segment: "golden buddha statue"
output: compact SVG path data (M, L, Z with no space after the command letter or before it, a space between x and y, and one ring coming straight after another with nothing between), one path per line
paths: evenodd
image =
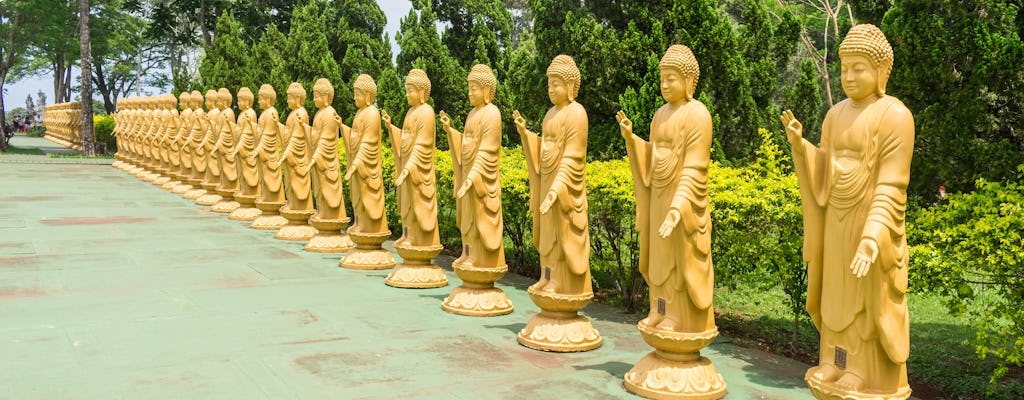
M311 190L309 137L310 133L309 117L304 105L306 98L306 91L299 83L293 82L287 89L288 105L292 109L287 118L285 128L285 136L287 140L281 159L272 163L271 168L280 168L283 162L287 165L286 172L287 191L286 204L279 211L288 221L287 225L281 227L274 236L280 240L307 241L317 234L317 230L308 224L308 220L315 212Z
M394 244L396 250L404 260L402 264L397 265L385 281L390 286L404 288L433 288L447 285L447 279L443 271L431 261L443 248L440 243L437 220L435 169L434 157L436 134L435 112L428 102L431 84L424 70L412 69L406 78L406 99L411 108L406 113L401 130L391 123L391 116L384 110L382 118L390 134L395 161L397 194L403 227L403 234Z
M530 319L526 327L518 333L518 341L525 346L539 350L561 352L591 351L601 345L601 337L586 318L576 313L593 299L589 262L590 246L585 174L588 128L588 117L585 108L574 100L582 84L580 73L572 57L558 54L547 69L549 99L553 105L546 114L542 124L542 138L528 130L524 119L517 110L512 114L522 142L530 178L530 205L533 216L533 239L539 253L542 271L540 281L528 288L528 293L541 312Z
M281 168L281 149L286 140L282 126L279 120L279 115L274 105L276 101L276 92L270 84L263 84L259 90L259 100L260 106L263 110L258 119L256 146L249 158L258 163L260 189L258 198L255 202L256 207L261 211L261 215L256 218L250 226L255 229L278 230L289 222L280 214L279 209L286 204L283 178Z
M348 234L357 247L349 251L343 259L339 261L339 265L345 268L367 270L387 269L395 266L395 261L390 251L384 250L381 245L390 236L385 209L381 154L381 142L382 138L380 113L375 106L377 87L372 77L363 74L358 76L353 84L354 101L357 108L351 128L341 123L341 132L345 147L347 165L345 179L349 181L354 218L352 225L348 229Z
M805 379L815 397L833 399L905 399L912 393L907 380L906 362L909 354L909 316L907 307L908 259L905 218L910 167L914 141L914 123L912 113L899 100L884 93L893 63L893 51L881 30L869 23L852 27L839 47L842 86L847 97L829 110L823 122L820 145L816 147L802 137L802 125L788 109L780 118L786 128L801 192L804 221L804 258L808 264L807 310L820 334L819 365L808 370Z
M170 153L170 142L173 135L172 129L174 128L172 118L176 119L176 112L172 117L171 110L176 111L176 101L172 94L169 99L167 95L160 95L156 97L158 109L155 116L156 132L154 143L154 153L156 160L156 165L155 172L159 175L151 183L162 187L173 179L170 174L172 163Z
M190 93L193 101L193 121L190 128L190 140L193 157L193 165L192 174L189 179L189 184L194 188L184 193L183 198L187 199L196 200L205 195L207 191L202 185L207 173L208 159L209 155L206 144L207 137L208 119L206 111L203 108L203 103L204 97L199 91L195 90Z
M637 326L646 342L657 350L643 357L625 376L625 387L632 392L651 398L720 398L726 394L726 384L709 359L700 356L700 351L718 335L712 303L714 288L710 246L711 228L708 188L708 170L712 140L712 118L704 104L693 98L700 72L698 62L690 49L682 45L672 45L660 61L661 93L666 102L655 114L651 123L650 142L634 134L632 123L621 110L616 117L626 144L635 190L637 217L636 227L640 234L640 271L650 288L650 312Z
M222 197L216 190L221 181L220 155L217 148L222 121L219 94L216 90L208 90L205 95L207 111L204 123L204 138L202 142L206 153L206 172L201 185L207 192L196 200L196 204L211 206L221 201Z
M488 65L478 64L473 66L467 78L469 100L473 107L466 118L465 128L462 134L453 128L449 117L442 110L440 121L449 138L453 167L454 192L456 199L456 221L460 228L463 253L451 266L464 283L454 289L442 304L442 309L455 314L474 316L493 316L511 313L514 307L502 290L493 286L507 271L504 253L500 166L502 127L500 110L492 102L496 94L497 80Z
M346 213L339 160L338 137L342 120L333 107L334 89L330 81L321 77L313 86L314 102L318 110L314 116L310 133L310 163L306 168L312 171L313 192L316 200L316 212L309 220L309 224L318 230L317 234L303 247L307 251L326 253L340 253L351 249L354 245L346 233L340 231L347 226L350 220Z
M194 188L189 182L192 175L193 165L193 155L191 131L195 118L195 114L193 110L195 106L195 101L190 92L182 91L179 96L181 108L179 115L179 149L180 167L178 172L180 184L172 188L172 193L183 194Z
M178 111L178 99L172 94L165 94L168 104L167 116L165 122L165 146L167 153L168 164L167 175L170 179L162 185L162 189L171 190L182 182L180 173L181 165L181 149L180 145L181 133L181 122L180 115Z
M233 99L229 90L221 87L218 91L218 103L220 110L219 132L215 146L221 170L220 182L216 189L217 193L222 199L211 207L211 211L229 214L241 206L234 198L234 194L239 188L239 171L237 155L232 153L237 141L237 131L235 115L231 105Z
M259 193L259 172L255 155L257 140L256 133L258 129L256 112L252 109L254 95L248 87L243 87L237 91L237 103L240 111L236 122L236 145L228 152L228 158L237 158L238 172L238 182L239 190L233 194L234 199L241 205L230 214L229 218L233 220L252 221L262 213L255 206L255 201Z

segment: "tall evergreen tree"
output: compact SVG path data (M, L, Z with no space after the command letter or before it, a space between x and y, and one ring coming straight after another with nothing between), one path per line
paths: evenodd
M215 89L223 87L234 93L243 86L247 86L252 90L255 82L250 65L253 63L249 48L241 37L241 25L225 10L217 20L215 37L212 46L207 46L205 56L199 70L204 86Z
M307 92L307 98L306 107L312 116L316 109L313 101L312 90L315 81L320 78L328 78L335 88L334 107L339 110L345 109L345 104L352 104L351 97L339 96L339 87L346 87L345 82L341 76L340 69L333 55L328 48L325 17L316 0L312 0L308 3L295 9L292 16L291 29L287 38L284 55L284 75L293 81L301 83ZM278 92L279 98L285 94ZM282 114L287 111L281 110Z
M1024 45L1019 34L1020 9L1013 0L982 0L966 6L961 2L948 0L906 0L895 3L885 16L882 28L893 47L895 61L887 92L899 98L915 113L916 135L915 152L910 183L912 193L931 198L941 183L950 191L970 191L979 177L995 181L1014 179L1015 168L1024 162L1024 76Z
M287 109L286 93L287 87L291 82L290 78L285 75L285 63L283 57L288 38L273 25L269 25L260 37L258 42L253 47L252 52L253 62L250 66L255 88L254 93L258 93L258 88L263 84L269 84L274 87L277 97L276 107L279 113L284 113Z

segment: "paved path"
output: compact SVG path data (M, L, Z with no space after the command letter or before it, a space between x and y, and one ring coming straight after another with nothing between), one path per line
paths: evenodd
M0 156L0 348L0 399L333 399L372 398L505 399L579 399L634 398L621 387L624 373L650 350L633 326L639 317L594 304L584 310L604 337L604 347L584 354L539 353L516 344L515 334L537 310L525 293L530 279L509 275L500 284L517 307L512 315L490 318L461 317L443 312L439 304L452 287L423 290L394 289L383 284L387 271L365 272L337 268L338 256L305 253L299 243L276 241L268 231L257 231L106 165L32 163L31 157ZM729 399L810 399L801 378L806 365L755 350L738 347L721 338L705 351L729 384ZM460 281L449 271L452 286Z

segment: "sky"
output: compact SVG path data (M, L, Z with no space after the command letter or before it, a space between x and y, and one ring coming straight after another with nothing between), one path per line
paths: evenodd
M31 94L33 101L37 101L36 94L39 90L43 91L47 99L47 104L53 104L54 95L52 77L48 75L28 77L13 83L8 82L4 86L4 98L5 108L8 112L12 109L25 106L26 97ZM399 29L400 19L406 16L411 8L411 0L377 0L378 4L387 17L387 24L385 29L391 40L393 55L397 56L399 49L395 40L395 35ZM169 92L171 88L143 87L143 94L156 94ZM76 67L73 72L77 78L79 73ZM94 99L101 100L95 92Z

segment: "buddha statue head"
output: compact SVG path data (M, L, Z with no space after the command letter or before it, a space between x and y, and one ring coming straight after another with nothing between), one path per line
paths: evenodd
M664 99L669 103L675 103L683 100L687 101L693 98L700 74L699 65L691 49L686 46L677 44L669 47L659 64L661 79L661 92Z
M218 91L218 98L220 102L220 107L223 111L231 107L232 101L232 96L230 92L227 88L222 87Z
M469 99L471 104L475 107L479 107L491 103L495 97L496 93L497 80L492 71L487 65L481 64L477 64L472 67L467 79L469 88Z
M205 92L205 105L207 110L211 111L218 108L217 99L218 95L217 91L210 89Z
M241 87L237 92L237 100L238 106L240 110L247 110L251 108L254 100L254 96L251 90L247 87Z
M273 107L276 102L276 92L272 85L268 84L263 84L259 89L259 103L261 108L265 110Z
M854 100L859 100L872 95L884 96L886 85L892 69L894 58L892 49L883 32L877 27L871 24L860 24L851 28L839 47L839 54L841 62L841 81L844 91L848 97Z
M186 91L182 91L178 97L179 101L178 101L181 111L186 109L191 108L192 99L190 93Z
M572 58L566 55L558 55L553 60L547 70L546 74L548 77L548 92L550 100L553 104L558 105L573 102L577 96L580 88L581 80L581 76L580 72Z
M191 99L190 103L193 110L199 110L202 108L203 98L202 93L197 90L193 90L190 94L190 99Z
M377 87L375 82L372 77L366 74L360 74L353 83L354 101L357 108L362 108L372 104L376 101L377 91Z
M171 93L166 94L162 95L164 106L165 109L171 111L176 111L178 107L178 101L176 97Z
M307 95L305 90L302 85L297 82L292 82L289 86L287 90L287 94L288 104L290 109L295 110L302 108L306 100Z
M313 87L314 104L319 110L330 106L333 101L334 93L334 89L330 81L325 78L319 78L316 82Z
M411 69L407 75L405 84L407 101L409 105L414 107L426 103L429 99L431 87L431 83L425 71L418 69Z

